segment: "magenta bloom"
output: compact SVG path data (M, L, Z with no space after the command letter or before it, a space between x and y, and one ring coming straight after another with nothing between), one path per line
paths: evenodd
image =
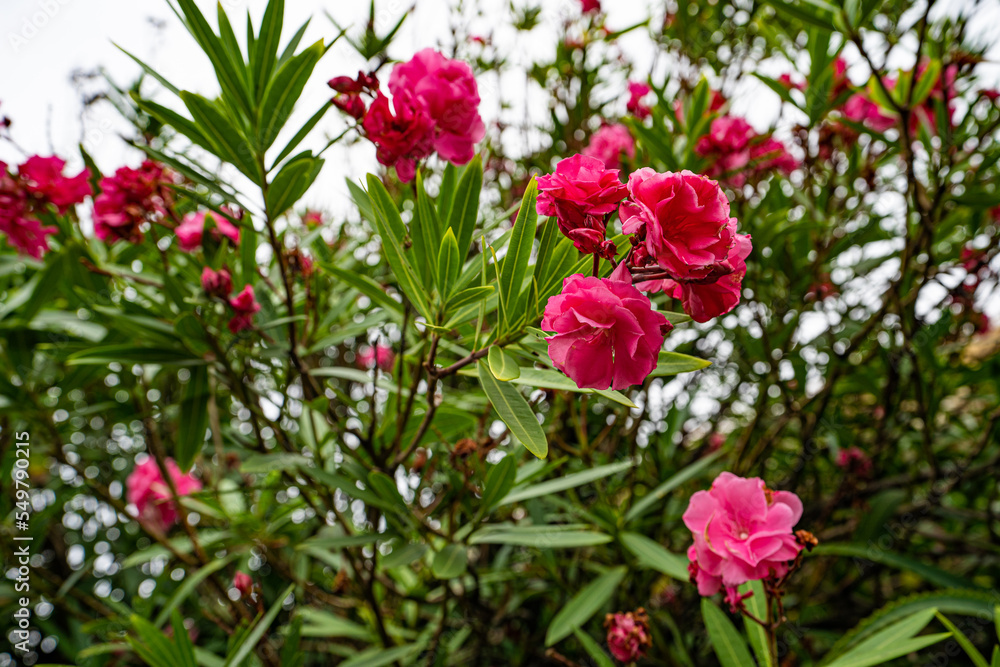
M225 298L232 292L232 282L230 273L225 268L215 271L206 266L203 270L201 278L203 288L206 293L210 295Z
M143 236L140 226L144 221L158 219L164 215L173 198L169 189L170 179L169 173L158 163L147 160L137 169L122 167L112 176L102 178L100 186L102 191L94 200L94 226L96 236L103 241L112 242L122 239L135 243L142 242Z
M750 147L750 155L754 168L759 172L775 170L787 175L799 167L800 163L787 149L783 143L773 137L768 137L762 141L755 143Z
M783 576L787 571L787 562L794 559L802 549L792 531L802 514L802 503L795 493L769 490L760 478L742 478L724 471L713 483L710 490L695 492L682 519L694 537L694 543L688 550L692 578L703 596L713 595L723 587L736 587L748 581Z
M628 234L644 233L646 250L659 266L676 279L703 279L719 273L717 266L728 258L735 241L736 219L730 217L730 206L727 198L716 182L688 171L656 173L649 167L631 173L628 184L629 198L622 204L620 212L624 232Z
M619 181L618 170L607 169L600 159L578 154L558 162L555 173L537 178L539 193L535 210L541 215L556 216L561 232L571 239L581 252L600 254L604 256L613 255L614 246L605 240L605 216L613 212L627 193L627 187Z
M181 223L174 230L181 249L189 252L194 250L201 245L204 232L207 225L212 222L211 235L216 241L220 241L222 237L228 238L234 246L239 244L240 233L238 228L222 215L208 211L197 211L186 215Z
M647 649L653 643L649 632L648 619L644 609L640 608L633 612L607 614L604 625L607 630L607 643L612 656L619 661L627 663L633 662L644 656Z
M136 506L140 520L164 532L177 521L178 516L170 489L163 477L156 461L152 458L148 458L145 462L136 466L126 481L126 494L128 502ZM179 496L188 495L201 489L202 485L198 480L189 474L183 474L172 459L167 459L165 463Z
M641 100L652 91L650 86L643 82L633 81L629 81L628 85L629 99L626 104L626 108L629 113L642 120L648 117L651 113L650 107Z
M881 133L895 126L897 118L886 113L864 93L856 93L849 98L841 110L846 119L866 126L872 130Z
M392 372L394 365L395 355L391 347L384 345L376 345L374 348L370 346L366 346L360 349L357 356L358 364L363 368L369 369L376 366L384 372Z
M869 477L873 469L873 465L871 460L865 452L856 446L839 450L836 460L837 466L852 474L862 477Z
M59 230L55 227L44 227L30 209L29 195L21 179L10 174L6 163L0 162L0 231L6 235L8 243L22 253L39 260L49 248L47 237Z
M380 93L366 112L362 124L368 138L375 144L377 160L383 165L395 167L397 174L402 182L409 182L415 177L416 162L430 155L433 149L434 135L434 122L428 115L423 107L408 93L401 93L394 96L391 110L388 98Z
M94 192L89 181L90 171L88 167L75 176L67 177L62 174L66 162L58 157L41 157L36 155L31 157L19 167L19 173L28 191L54 205L60 214L64 213L72 206L81 202Z
M457 164L464 164L470 161L474 154L474 145L485 136L485 127L478 110L480 99L474 75L470 66L464 62L447 58L437 51L428 48L417 52L409 62L396 64L391 74L388 86L394 97L394 107L399 96L409 95L416 105L420 105L434 125L433 138L433 148L442 158Z
M662 289L673 297L681 299L685 313L691 316L695 321L703 323L729 312L739 303L740 299L742 282L747 270L745 261L752 249L750 235L736 235L733 248L726 260L716 265L716 270L726 272L713 282L679 282L668 280L663 281ZM639 289L646 289L643 285L639 285Z
M659 352L665 336L672 327L664 315L653 310L650 300L630 284L627 271L622 263L611 278L602 279L574 274L564 280L562 292L548 299L541 324L542 328L556 334L547 338L549 354L556 367L576 382L580 388L606 389L610 387L617 390L642 383L657 364Z
M253 327L253 317L261 308L260 304L256 301L254 291L251 285L247 284L240 293L230 299L229 304L234 311L234 315L228 323L228 327L233 334Z
M754 129L742 118L726 115L713 120L708 134L700 138L694 149L698 155L714 160L706 171L706 175L713 178L724 175L737 186L741 186L745 178L739 171L749 163L751 158L750 142L756 135Z
M246 597L250 595L254 587L254 583L251 576L239 570L234 576L233 583L233 587L239 591L242 597Z
M584 156L600 159L607 168L620 168L622 154L627 155L629 159L635 159L635 143L627 127L621 124L604 126L591 136L589 144L583 151Z
M580 0L581 8L582 13L600 12L601 8L600 0Z

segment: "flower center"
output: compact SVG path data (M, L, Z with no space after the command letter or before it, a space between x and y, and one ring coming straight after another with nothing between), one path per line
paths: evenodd
M739 539L742 540L746 540L748 537L748 532L744 530L739 533Z

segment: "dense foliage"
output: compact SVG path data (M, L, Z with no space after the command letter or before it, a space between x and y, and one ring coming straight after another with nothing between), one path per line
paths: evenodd
M984 312L997 306L1000 211L1000 95L978 77L987 47L968 35L978 4L956 17L927 3L803 0L667 2L637 26L608 25L598 0L573 3L550 55L527 64L456 22L451 45L402 54L392 41L401 24L373 20L307 45L303 28L284 26L282 0L242 25L220 5L214 27L193 0L178 0L176 10L217 75L219 90L192 92L136 59L145 74L128 92L113 86L107 92L134 126L135 163L68 169L62 158L31 156L0 170L0 452L3 474L0 605L10 645L0 664L273 665L752 665L1000 664L1000 561L1000 334ZM348 179L356 210L345 216L306 210L300 202L325 165L351 142L373 143L381 171ZM498 119L479 109L479 85L513 75L527 79L526 104L548 109L542 121L504 100ZM540 8L510 6L505 29L529 41L540 31ZM657 53L651 72L636 71L618 45L627 35ZM330 80L332 99L316 111L296 105L308 80ZM739 114L748 101L775 105L774 125L756 128ZM355 76L336 61L334 44L360 52L370 66ZM334 113L348 124L318 151L302 147L333 125ZM17 117L0 138L16 138Z

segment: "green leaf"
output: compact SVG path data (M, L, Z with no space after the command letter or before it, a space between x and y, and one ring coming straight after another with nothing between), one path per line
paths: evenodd
M295 584L290 584L284 591L277 596L271 607L263 617L253 625L251 630L240 643L234 652L230 653L225 663L225 667L235 667L242 665L255 648L264 634L274 621L282 609L282 604L295 588Z
M201 96L183 90L180 95L199 128L211 144L217 157L232 164L254 182L259 183L263 176L254 161L254 150L220 109L213 103Z
M321 171L324 160L309 156L293 159L283 166L275 178L267 192L266 199L267 212L271 219L275 219L293 206L305 193L313 183Z
M381 560L381 566L386 569L393 569L408 565L422 558L429 548L424 544L416 543L400 545L394 544L391 553Z
M935 58L928 61L927 65L917 81L916 86L913 90L911 102L911 107L915 107L923 103L930 94L934 86L939 80L942 68L942 64L940 60ZM901 78L907 78L906 75L901 75Z
M318 265L325 271L354 288L367 297L375 304L388 310L402 314L403 310L402 304L386 294L385 289L375 281L369 277L356 271L349 271L341 268L331 263L323 262Z
M494 377L499 380L505 382L517 379L520 375L520 370L517 362L498 345L494 345L489 348L487 358L490 369Z
M687 582L690 576L688 570L688 557L672 553L655 541L643 535L632 532L624 532L619 535L619 539L624 547L635 556L641 565L658 571L682 582Z
M240 462L240 471L245 474L269 473L276 471L290 471L309 467L312 463L310 459L300 454L289 452L278 452L271 454L251 454Z
M355 639L363 641L372 641L374 638L371 631L359 624L326 611L306 606L297 609L295 615L303 619L303 626L301 630L301 636L306 637L340 638Z
M615 664L609 656L604 651L599 643L587 634L582 631L579 627L573 627L573 634L582 645L590 657L594 660L597 667L615 667Z
M436 270L437 284L443 299L447 300L453 286L459 275L461 267L461 258L458 244L453 231L450 227L444 235L438 252Z
M270 80L277 58L283 24L284 0L269 0L262 21L258 38L255 44L253 55L251 59L251 70L256 101L260 102Z
M409 299L417 311L429 322L433 322L434 318L427 302L427 295L418 281L412 267L404 256L401 244L405 229L395 205L381 181L373 175L369 174L367 180L374 221L381 240L385 256L397 279L401 290Z
M92 348L70 355L67 361L68 365L104 365L115 362L125 364L133 363L138 364L148 364L190 366L202 365L206 363L203 359L193 357L191 353L185 350L141 347L132 345L111 345Z
M955 640L962 648L977 667L991 667L985 658L972 643L965 634L946 617L937 612L936 617L947 629Z
M682 373L691 372L703 369L711 365L711 362L695 357L673 352L660 351L659 355L657 367L649 374L649 377L661 377L677 375Z
M446 310L450 312L456 312L466 306L477 303L486 299L494 293L494 287L490 285L471 287L457 293L449 299L446 305Z
M755 664L742 637L732 623L720 609L707 598L702 598L701 605L703 619L714 651L722 667L745 667Z
M828 31L835 30L834 19L836 8L820 0L805 0L798 2L794 0L786 2L785 0L766 0L768 4L787 16Z
M333 105L328 99L322 105L299 130L274 159L271 167L268 171L272 170L284 159L294 151L325 115Z
M478 375L487 397L493 405L497 413L517 439L536 457L543 458L548 454L548 445L544 432L533 411L519 391L511 384L499 382L491 373L486 363L480 360L477 364Z
M409 659L420 651L422 647L418 643L390 648L372 648L356 654L348 660L340 663L340 667L383 667Z
M828 667L867 667L881 664L913 652L950 636L950 633L914 638L921 631L937 613L937 609L931 608L916 612L901 619L858 644L855 648L844 654L828 665Z
M769 648L767 633L761 625L745 618L744 625L748 640L760 667L775 667ZM759 579L749 582L740 588L740 594L752 591L752 595L744 599L747 609L756 619L767 619L767 600L763 585Z
M455 544L449 544L435 555L432 565L432 571L435 577L444 580L452 579L460 576L465 572L468 562L467 549L461 545Z
M200 452L205 440L208 418L208 395L209 391L208 370L206 366L196 366L190 370L190 378L184 390L184 394L180 407L177 439L174 454L178 467L185 471L190 469Z
M291 58L279 68L273 79L268 85L263 97L260 108L258 142L261 149L267 149L272 144L290 116L294 107L315 67L326 51L323 41L319 40L299 54Z
M594 482L627 470L636 465L633 459L626 460L559 477L536 484L519 487L504 497L499 505L504 505L553 494Z
M605 544L613 541L611 536L598 531L572 528L568 529L561 525L523 526L497 525L493 524L474 533L469 538L469 544L503 544L530 547L540 549L577 548Z
M552 646L571 634L574 628L579 628L585 623L609 601L623 579L626 572L626 567L616 567L608 571L583 588L566 603L553 619L546 633L545 646Z
M487 473L481 501L482 511L487 513L495 506L499 505L501 499L505 497L515 483L517 471L517 460L512 454L508 454L498 462L490 467Z
M478 216L479 197L482 186L482 169L480 157L476 156L465 168L462 176L458 183L450 209L448 219L448 227L454 232L462 259L468 253Z
M525 280L530 274L528 265L537 226L536 200L537 184L532 178L522 199L521 205L512 230L506 253L499 271L498 283L501 313L507 327L511 328L522 318L527 316L526 309L522 307L521 290ZM529 304L533 312L535 304Z
M626 522L630 522L644 515L667 496L671 491L702 473L706 469L723 454L723 450L720 449L683 468L640 499L625 515Z
M214 573L226 566L238 557L238 553L232 553L225 557L213 560L193 573L185 576L181 584L160 611L153 623L157 627L161 627L174 610L194 591L199 584ZM183 636L188 636L186 631Z
M904 569L914 573L931 583L943 588L974 588L973 584L963 577L948 572L927 564L908 556L904 556L878 547L855 543L823 543L809 553L810 557L819 556L843 556L877 563L900 569Z

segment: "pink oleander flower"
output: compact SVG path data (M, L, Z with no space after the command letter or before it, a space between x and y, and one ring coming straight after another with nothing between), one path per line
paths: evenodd
M388 373L394 369L395 355L391 347L379 344L373 347L369 346L365 346L359 350L357 357L358 363L362 368L370 369L376 366L381 370Z
M601 12L601 7L600 0L580 0L581 10L584 13Z
M251 285L247 284L240 293L230 299L229 304L234 311L234 315L230 320L228 324L229 330L234 334L253 327L253 317L261 308L260 304L256 301L254 291Z
M713 120L708 134L700 138L694 149L698 155L713 159L705 174L712 178L724 176L736 186L741 186L745 180L745 176L739 171L749 163L751 158L750 143L757 133L743 118L725 115Z
M240 230L222 215L211 211L198 211L187 214L181 223L174 229L180 248L185 251L193 251L201 245L206 227L211 223L211 236L217 243L224 237L228 238L234 246L238 245L240 237ZM232 215L227 206L222 208Z
M19 167L19 174L29 192L54 205L60 214L64 213L72 206L81 202L94 193L89 181L90 171L88 167L75 176L67 177L62 174L66 162L58 157L43 157L35 155L31 157Z
M837 466L848 472L860 477L866 478L870 476L873 469L873 465L871 460L865 452L856 446L853 446L845 449L841 449L838 453L836 461Z
M896 125L896 117L884 112L882 108L862 93L856 93L850 97L841 109L843 116L850 121L864 125L874 131L882 133Z
M380 93L369 108L364 117L362 125L368 138L375 144L377 161L386 166L394 167L401 182L409 182L416 176L416 162L428 156L433 152L434 134L434 122L419 103L408 92L394 95L391 110L388 98Z
M163 477L159 466L153 458L148 458L141 464L136 466L126 481L126 494L128 502L136 506L140 520L153 526L161 531L166 531L177 521L178 516L171 491ZM201 490L202 484L190 474L183 474L172 459L168 458L165 463L178 495L183 496Z
M401 95L410 95L416 104L420 104L434 125L433 136L433 148L442 158L457 164L465 164L471 160L475 151L473 146L485 136L485 127L478 110L480 99L476 82L472 69L467 63L447 58L437 51L428 48L417 52L410 61L394 65L388 86L394 97L394 102Z
M41 258L49 248L47 236L55 233L59 230L55 226L44 227L31 209L31 201L22 179L10 174L7 164L0 161L0 232L6 235L8 244L22 253L37 259Z
M556 216L560 231L573 241L575 246L582 252L599 254L606 257L614 252L614 245L605 240L605 216L613 212L627 193L627 187L619 181L618 170L605 168L605 164L599 159L578 154L557 163L555 173L537 178L539 192L536 207L539 215Z
M235 574L233 581L233 587L240 593L241 597L246 598L253 592L254 582L251 576L241 571Z
M629 113L641 120L647 118L651 113L651 108L641 100L650 93L651 89L649 85L643 82L635 81L628 81L628 87L629 99L626 104L626 108Z
M658 355L665 336L673 328L664 315L653 310L650 300L631 285L627 270L622 262L610 278L603 279L575 274L564 279L562 292L548 299L541 324L542 329L556 333L547 338L549 354L556 367L576 382L580 388L606 389L610 387L617 390L642 383L657 365Z
M307 210L302 216L302 221L305 226L310 229L314 229L324 224L324 219L322 211L312 210Z
M684 311L696 321L703 323L731 311L740 301L742 282L747 270L745 261L752 249L752 245L750 235L736 235L733 247L726 260L717 264L715 270L722 273L714 282L684 281L680 282L666 279L659 286L642 283L636 287L645 291L656 291L661 290L673 297L681 300Z
M621 168L621 155L626 155L630 160L635 158L635 143L627 127L621 124L604 125L591 136L589 144L583 151L583 155L601 160L607 168Z
M788 570L787 562L796 558L802 548L792 530L802 515L802 503L795 493L769 490L760 478L742 478L724 471L713 483L710 490L695 492L682 518L691 533L695 543L688 549L689 571L702 596L714 595L723 587L735 588L748 581L783 576Z
M94 200L94 227L96 236L103 241L112 242L123 239L133 243L142 242L143 234L140 228L143 222L159 220L172 204L172 194L169 187L172 177L160 164L147 160L137 169L122 167L112 176L105 176L100 182L101 192Z
M805 90L805 83L800 81L793 81L790 73L783 73L777 80L782 86L789 90L795 89L800 90Z
M759 172L775 170L787 175L799 167L800 163L787 149L783 143L773 137L768 137L762 141L752 144L750 148L750 156L754 169Z
M206 266L203 270L201 278L203 289L206 294L224 299L228 297L232 290L232 282L230 272L224 268L216 271Z
M652 641L649 630L648 617L644 609L640 607L634 612L622 612L606 615L604 625L607 630L607 642L609 650L614 658L625 663L633 662L644 656L648 648L652 645Z
M725 194L716 182L688 171L658 173L649 168L644 168L631 173L628 186L629 197L622 203L619 213L625 234L637 234L644 239L645 248L651 258L674 279L703 279L720 274L719 265L727 260L735 242L736 220L730 217L730 206Z

